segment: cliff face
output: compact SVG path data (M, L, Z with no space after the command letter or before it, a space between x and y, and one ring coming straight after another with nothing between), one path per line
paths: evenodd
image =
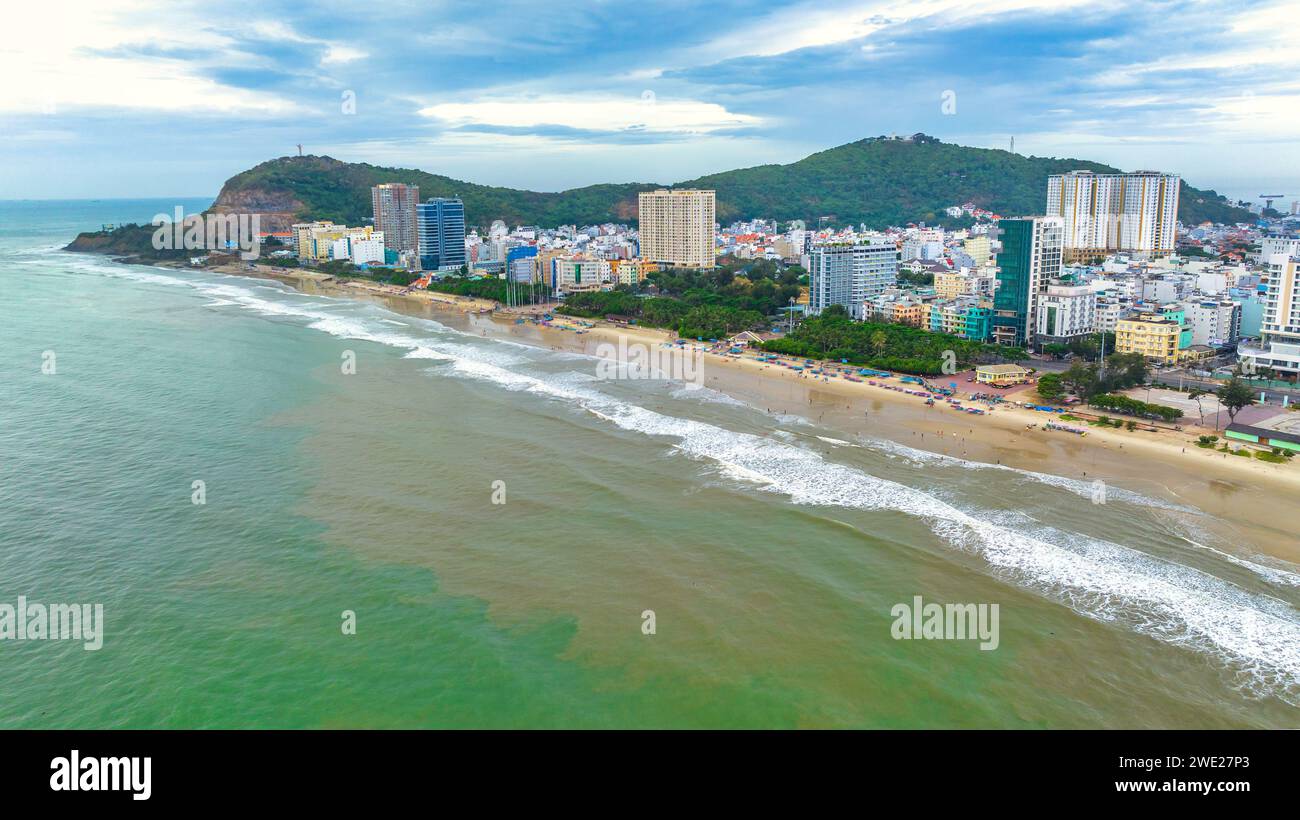
M207 212L219 214L259 214L261 230L269 232L287 231L295 223L309 217L305 204L288 191L279 189L252 187L231 191L226 186Z

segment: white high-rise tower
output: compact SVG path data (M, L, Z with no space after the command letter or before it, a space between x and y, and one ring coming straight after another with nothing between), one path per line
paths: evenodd
M1147 171L1124 174L1099 174L1088 171L1075 171L1049 177L1046 214L1064 219L1064 246L1067 257L1074 259L1103 256L1109 253L1124 252L1143 258L1168 255L1174 251L1180 182L1179 175Z

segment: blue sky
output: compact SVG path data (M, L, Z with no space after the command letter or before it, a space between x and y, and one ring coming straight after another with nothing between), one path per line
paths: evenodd
M304 150L348 160L419 168L475 182L545 190L616 181L672 182L719 170L794 159L866 136L924 131L951 143L1004 148L1014 134L1018 153L1091 159L1119 166L1180 172L1193 184L1238 196L1279 192L1300 200L1300 49L1296 49L1294 2L1092 2L1088 0L914 0L907 2L537 2L470 3L391 0L374 4L229 0L202 3L150 0L46 0L10 8L0 64L8 92L0 97L0 198L124 197L215 194L226 177L266 159ZM952 92L956 112L944 113L944 92Z

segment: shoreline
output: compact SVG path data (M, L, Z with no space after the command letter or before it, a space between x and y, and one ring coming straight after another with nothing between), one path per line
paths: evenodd
M1282 528L1286 521L1300 520L1300 464L1276 464L1195 446L1196 436L1215 433L1191 424L1178 431L1091 427L1081 420L1065 423L1086 430L1086 436L1042 428L1058 416L1003 403L980 416L956 412L939 401L928 407L922 398L898 391L898 377L870 382L811 376L760 360L749 350L738 356L708 350L709 345L691 341L677 346L673 332L583 319L544 325L534 320L516 324L528 311L504 311L493 301L354 280L340 280L318 272L260 266L251 270L238 263L204 268L213 272L279 281L302 292L380 302L399 313L429 318L484 337L501 338L545 348L595 355L598 345L626 340L653 349L673 349L673 356L697 355L702 384L772 415L799 415L847 436L865 435L931 454L1088 482L1099 481L1175 504L1191 506L1219 520L1211 526L1232 543L1247 543L1253 551L1300 564L1300 537ZM1249 515L1250 509L1270 511L1265 522Z

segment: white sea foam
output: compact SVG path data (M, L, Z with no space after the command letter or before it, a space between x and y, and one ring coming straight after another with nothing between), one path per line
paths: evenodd
M1300 619L1295 608L1277 599L1247 591L1205 572L1175 564L1120 545L1084 536L998 522L996 514L964 509L925 492L828 460L810 450L765 436L737 432L694 420L673 417L578 386L514 371L488 360L484 347L443 339L429 339L377 329L372 321L341 311L324 311L296 301L266 301L246 292L233 300L267 315L295 316L310 321L309 327L340 337L363 339L408 350L407 357L443 361L450 373L561 401L626 431L671 441L671 446L686 455L713 463L724 476L788 497L795 504L902 512L926 523L934 533L954 547L980 556L997 575L1066 605L1087 617L1119 624L1168 643L1194 648L1222 658L1258 692L1270 692L1300 705ZM1014 471L1079 492L1091 483ZM929 459L935 456L903 447L906 458ZM192 284L172 278L163 284Z
M955 456L927 451L890 440L860 436L859 441L866 447L893 457L902 458L918 466L939 464L971 470L995 470L1009 472L1045 485L1056 487L1086 498L1091 498L1095 492L1093 481L1037 472L1008 466L964 459ZM1106 492L1108 500L1118 500L1138 505L1192 514L1202 514L1195 508L1178 504L1107 484Z
M838 446L859 446L853 444L850 442L834 438L819 435L815 437L820 441Z
M685 386L672 391L670 395L674 398L691 400L706 403L749 408L747 404L723 392L707 387L693 385L688 387Z
M1261 556L1257 561L1249 560L1201 543L1182 535L1183 540L1197 548L1209 551L1229 562L1244 568L1265 580L1279 585L1293 587L1300 587L1300 573L1265 564L1259 561L1270 560Z
M1300 622L1296 610L1283 602L1244 590L1211 574L1158 559L1137 550L1080 535L1053 533L1053 538L1000 525L983 512L969 512L922 491L828 461L812 451L761 436L735 432L702 422L666 416L639 406L471 360L455 359L453 372L572 403L626 431L675 439L673 446L688 455L715 463L723 475L786 496L798 504L903 512L926 522L933 532L953 546L981 556L997 574L1097 620L1116 623L1171 644L1187 646L1217 655L1245 677L1254 692L1270 692L1300 704Z

